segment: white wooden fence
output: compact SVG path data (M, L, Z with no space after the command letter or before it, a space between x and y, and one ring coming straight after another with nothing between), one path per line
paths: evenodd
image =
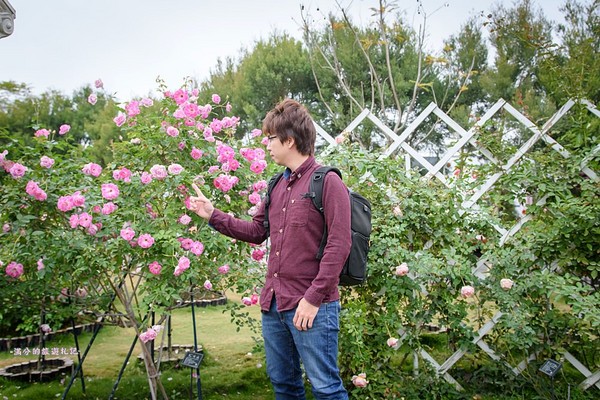
M398 151L403 152L405 159L405 168L411 168L411 157L427 170L426 179L439 179L445 185L449 187L451 183L447 176L441 171L467 144L471 145L490 162L500 166L500 171L490 176L471 194L464 197L461 214L477 209L477 202L486 193L491 190L501 177L510 171L533 147L540 140L545 142L562 157L569 158L571 153L548 135L553 126L570 111L577 102L570 100L541 127L537 126L524 115L504 100L498 100L468 131L463 128L433 103L424 110L398 135L367 109L363 110L343 131L352 132L366 119L370 120L379 130L391 140L391 144L383 150L382 157L388 157ZM521 124L531 131L532 136L503 164L487 149L476 140L481 128L502 110L510 114ZM434 166L421 154L409 144L409 139L428 117L433 115L438 118L454 131L457 140L439 159ZM491 332L502 317L503 312L498 312L480 328L472 342L496 362L504 363L517 375L524 371L528 363L536 358L535 354L523 360L517 365L510 365L485 342L485 336ZM414 356L415 367L418 371L418 356L430 363L439 375L460 389L461 385L449 374L452 368L468 351L464 349L460 349L440 363L424 349ZM600 370L590 371L568 351L564 351L564 360L572 364L585 378L579 385L584 390L594 386L600 390ZM503 245L513 236L522 229L525 224L533 218L530 214L520 217L512 226L493 226L500 236L499 244ZM581 163L581 171L595 182L600 182L599 175L588 167L587 163L600 152L600 145L598 143ZM491 266L487 261L484 253L473 269L472 274L484 280ZM328 143L328 151L335 151L336 139L316 124L318 134ZM577 101L585 106L595 117L600 117L600 113L596 107L587 100ZM536 204L543 205L546 199L541 197ZM399 333L401 337L405 335L405 331L400 328ZM423 290L423 295L427 297L427 292Z

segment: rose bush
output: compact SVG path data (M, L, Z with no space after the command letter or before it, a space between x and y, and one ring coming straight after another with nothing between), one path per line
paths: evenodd
M355 384L352 393L358 398L431 398L433 386L441 397L453 395L456 389L442 380L433 379L437 374L420 355L420 377L413 377L412 360L422 350L429 352L441 364L459 348L474 354L466 357L476 371L490 359L473 342L478 330L500 310L503 314L484 340L506 363L480 370L479 381L470 385L482 385L487 381L512 381L516 378L508 365L517 366L527 355L536 355L538 360L560 356L566 348L595 371L599 367L597 357L587 357L582 353L597 354L596 330L600 324L598 291L594 289L598 256L597 247L590 244L598 238L600 215L600 187L590 179L582 178L577 171L580 157L569 160L545 149L531 155L540 161L536 163L525 162L502 180L493 195L482 198L475 212L462 213L461 205L466 197L492 173L488 166L462 165L463 174L451 175L448 188L436 179L424 179L417 171L407 172L398 167L399 159L382 157L340 140L336 148L321 155L323 163L339 166L348 185L371 200L373 208L373 228L369 258L369 278L364 286L343 289L340 343L340 365L345 382ZM525 184L544 188L553 194L544 207L531 205L526 209L532 219L514 236L504 242L493 225L509 227L523 217L498 212L500 204L514 204L515 188ZM539 361L533 361L521 374L522 380L540 391ZM463 384L469 377L462 366L449 372ZM356 385L355 379L361 372L369 376L369 385ZM538 172L542 161L557 168ZM575 195L565 188L573 186L582 190ZM569 232L580 243L574 244L565 234ZM483 370L499 373L485 377ZM441 333L431 334L430 329L437 329Z
M187 208L191 183L196 182L214 201L242 218L247 218L266 187L264 170L267 166L260 130L248 132L243 143L234 139L233 133L240 120L231 114L231 106L215 94L208 103L200 103L196 90L185 87L171 92L161 85L162 99L135 99L128 102L117 112L114 122L122 128L122 141L114 144L114 162L103 167L86 161L86 150L69 144L69 130L63 124L56 134L52 126L31 133L37 138L34 147L22 150L20 159L10 159L11 146L2 151L0 178L2 186L0 221L4 228L0 234L1 290L5 304L19 305L35 302L36 315L22 315L23 320L36 327L53 319L59 311L71 316L83 311L97 316L112 310L110 303L114 293L143 342L152 339L149 315L154 312L162 320L192 286L204 287L206 291L235 287L236 291L251 298L258 295L260 280L264 273L264 260L256 255L262 248L231 240L217 233ZM15 321L6 318L2 311L1 325L15 329ZM145 357L149 376L156 376L153 364ZM154 381L152 391L160 390L160 382Z

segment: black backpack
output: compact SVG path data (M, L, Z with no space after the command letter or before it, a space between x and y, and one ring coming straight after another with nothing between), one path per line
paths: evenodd
M371 221L371 205L369 201L358 193L349 190L351 213L351 229L352 243L350 253L341 272L339 284L343 286L361 285L367 278L367 257L370 244L369 240L372 228ZM324 180L327 173L331 171L336 173L342 178L341 172L335 167L322 166L315 170L311 178L309 189L309 195L318 211L323 215L324 211L322 199ZM270 178L265 199L265 209L264 225L269 233L269 217L270 194L284 173L279 173ZM327 229L325 225L321 243L316 258L321 260L327 241Z

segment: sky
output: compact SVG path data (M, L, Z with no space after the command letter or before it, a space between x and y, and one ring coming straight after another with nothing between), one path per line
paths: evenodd
M0 81L14 81L28 84L35 95L51 89L60 91L68 95L85 85L92 85L96 79L102 79L106 91L125 101L133 97L149 95L157 89L156 78L160 76L170 89L178 89L189 75L201 81L208 78L219 59L236 58L242 48L251 48L255 42L269 37L273 32L286 33L301 40L301 4L317 24L323 23L325 16L331 12L340 15L339 6L344 7L354 22L364 26L374 21L371 8L378 6L378 0L233 0L226 1L208 0L8 0L16 11L13 34L0 40ZM417 29L427 15L427 43L430 49L440 49L445 38L457 33L469 16L489 13L493 4L514 5L512 0L401 0L396 5L403 11L407 21ZM560 18L559 7L565 0L536 0L548 18L555 21Z

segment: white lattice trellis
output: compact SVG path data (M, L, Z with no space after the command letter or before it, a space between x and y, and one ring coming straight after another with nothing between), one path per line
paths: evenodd
M492 189L498 180L515 166L540 139L564 158L569 158L572 154L547 134L555 124L577 103L571 99L547 121L540 129L525 116L501 98L468 130L463 128L433 103L425 109L398 135L367 109L363 110L343 131L352 132L366 119L370 120L383 134L390 138L391 143L384 151L381 157L389 157L401 148L406 154L406 168L410 168L410 158L415 160L428 171L425 176L429 179L436 178L448 187L452 184L442 170L468 143L472 146L491 163L500 166L500 171L490 176L463 202L461 214L477 211L478 207L477 202L482 196ZM502 166L493 154L475 139L483 126L502 110L510 114L521 124L531 131L532 135ZM431 114L436 116L458 135L458 139L439 159L434 166L407 141ZM499 311L480 328L472 342L495 361L504 363L518 376L536 356L531 355L516 366L511 366L483 341L485 336L492 331L497 323L504 315ZM461 348L440 364L433 356L421 348L419 355L433 366L439 375L460 389L461 385L450 375L449 371L468 351ZM565 359L586 377L579 385L584 390L594 386L600 390L600 370L591 372L569 352L565 351L563 355ZM493 226L500 236L499 243L502 246L524 226L532 217L528 215L518 219L512 227ZM590 160L600 152L600 143L583 160L580 165L581 171L596 183L600 181L599 175L587 166ZM491 268L484 255L472 270L473 275L485 280L487 271ZM328 151L334 151L337 144L334 138L316 124L318 134L326 140L329 145ZM577 101L586 107L593 115L600 117L600 111L587 100ZM544 205L546 198L538 199L537 205ZM400 328L399 334L402 339L407 333ZM423 296L428 296L427 291L422 287ZM410 273L409 277L414 280L415 276ZM415 356L415 367L419 366Z

